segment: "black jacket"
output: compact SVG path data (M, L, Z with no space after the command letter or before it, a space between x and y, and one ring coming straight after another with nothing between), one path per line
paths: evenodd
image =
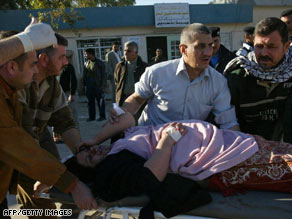
M221 44L218 52L219 54L219 58L218 62L216 66L213 66L211 62L210 61L210 66L211 66L217 70L218 72L223 73L226 66L230 61L236 57L236 55L228 50L228 49Z
M172 217L178 214L188 211L211 201L211 197L208 192L200 188L196 182L185 178L175 174L167 174L167 176L162 183L159 181L148 168L144 167L145 159L127 150L123 150L120 152L115 154L109 155L90 172L90 173L83 175L86 171L76 168L65 163L70 171L76 175L82 181L86 182L92 190L93 195L100 198L105 201L109 202L116 201L126 197L133 196L147 195L154 210L160 211L162 213L167 217Z
M61 74L60 79L60 85L61 85L64 92L66 92L70 91L70 94L73 95L75 94L77 87L77 79L76 77L74 68L72 64L68 63L69 64L65 66Z

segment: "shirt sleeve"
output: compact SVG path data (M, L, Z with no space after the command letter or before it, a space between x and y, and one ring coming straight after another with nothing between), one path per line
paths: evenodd
M153 87L154 82L153 78L153 74L150 68L146 68L145 72L142 75L139 81L135 85L135 92L140 96L143 98L148 99L152 98L154 96Z
M229 89L227 83L227 81L224 77L220 85L222 85L217 95L214 100L214 104L213 113L215 117L215 122L220 125L220 128L225 129L231 128L232 127L236 125L238 125L234 106L230 104L231 102L231 97Z
M77 178L66 170L66 167L61 163L51 154L45 150L41 148L35 140L21 127L17 124L12 115L8 113L1 107L0 112L1 116L0 117L0 159L4 166L6 165L11 167L24 174L32 178L48 185L54 185L56 184L59 189L65 192Z
M56 87L54 93L55 97L54 102L54 110L50 117L48 121L48 125L52 127L54 127L54 131L59 134L63 133L69 129L73 128L77 128L72 112L67 103L65 95L59 83L59 82L56 81Z

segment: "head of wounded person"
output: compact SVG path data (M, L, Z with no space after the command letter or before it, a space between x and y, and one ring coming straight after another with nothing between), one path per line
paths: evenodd
M112 148L109 146L101 145L97 145L91 146L83 145L85 146L81 146L79 150L76 154L77 161L81 166L85 167L89 167L93 168L94 167L104 159L110 150Z

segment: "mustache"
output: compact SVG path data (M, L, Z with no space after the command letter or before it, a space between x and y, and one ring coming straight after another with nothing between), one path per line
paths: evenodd
M259 59L259 61L272 61L272 59L268 56L260 56Z

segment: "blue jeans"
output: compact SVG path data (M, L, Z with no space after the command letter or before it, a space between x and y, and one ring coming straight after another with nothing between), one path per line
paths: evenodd
M99 111L99 114L100 118L105 118L105 105L104 94L103 90L96 86L95 82L90 82L86 83L86 94L88 101L88 109L89 117L90 119L94 119L96 118L96 114L95 99L97 102L98 107Z

